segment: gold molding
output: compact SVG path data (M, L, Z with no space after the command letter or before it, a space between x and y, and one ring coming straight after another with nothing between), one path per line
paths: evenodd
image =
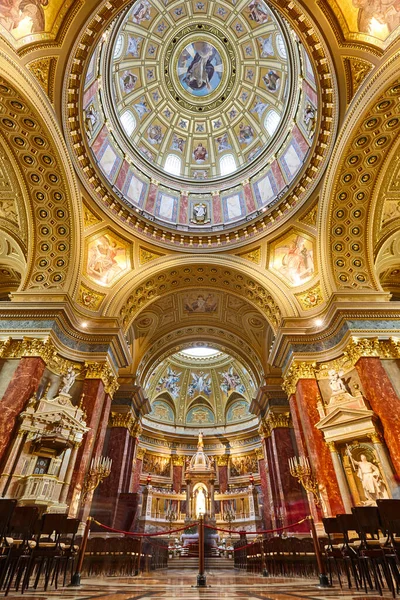
M13 358L18 359L29 357L40 357L52 371L60 375L65 373L69 367L76 368L77 364L67 359L62 358L59 354L55 346L50 338L45 339L41 339L25 337L21 339L15 339L8 337L7 339L0 341L0 358L7 359Z
M283 379L282 388L289 396L295 393L296 389L297 383L300 379L316 379L316 372L315 374L316 362L309 363L305 362L298 363L294 362L291 366L289 370L286 374Z

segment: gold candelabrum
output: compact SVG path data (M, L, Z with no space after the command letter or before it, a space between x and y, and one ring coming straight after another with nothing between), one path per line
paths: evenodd
M100 456L91 459L90 467L85 479L82 498L84 502L89 495L89 494L93 492L104 479L110 475L112 463L112 459L108 457Z
M308 458L304 456L295 457L289 458L289 462L290 474L300 482L306 492L313 494L315 503L318 507L320 505L319 488L317 479L313 476L310 464Z

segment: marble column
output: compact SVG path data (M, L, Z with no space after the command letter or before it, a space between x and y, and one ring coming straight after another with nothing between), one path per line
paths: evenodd
M175 492L180 493L182 486L183 467L184 463L184 456L172 456L172 488Z
M346 513L351 513L351 508L353 503L344 470L341 463L338 452L336 447L335 442L332 441L327 443L330 452L336 475L338 484Z
M380 358L374 357L361 357L355 365L362 385L365 396L370 405L371 409L379 416L383 427L384 437L393 465L400 476L400 401L382 364Z
M228 468L229 456L218 456L217 459L217 467L218 473L219 489L220 493L225 493L228 489Z
M260 477L260 483L263 501L262 518L263 516L264 528L269 529L276 526L275 517L273 511L273 507L272 496L270 488L269 479L268 467L264 457L261 455L259 455L258 460L259 471ZM262 442L264 443L264 439Z
M134 467L132 475L131 490L132 493L137 493L140 488L140 480L142 472L143 464L144 452L143 448L138 447L137 449Z
M18 366L13 375L0 402L0 461L5 455L12 437L13 431L19 415L24 409L28 401L37 390L45 368L45 362L39 357L24 357L20 359Z
M83 391L84 395L83 406L87 416L86 420L89 430L84 437L78 452L76 463L76 467L73 475L68 497L70 501L70 506L69 517L75 517L78 513L79 505L83 489L85 476L90 464L101 418L106 394L103 381L100 379L85 379L83 387Z
M277 491L283 511L283 521L282 525L286 526L291 523L295 523L305 517L309 514L308 506L301 485L296 479L291 476L289 466L289 458L292 458L297 453L294 446L292 436L293 430L287 425L283 423L284 418L280 424L278 415L278 421L275 427L272 423L272 427L270 441L276 476L276 481ZM294 526L293 531L308 531L309 527L307 523Z
M320 420L320 416L317 408L317 404L319 396L319 389L316 379L299 379L296 388L296 402L300 421L308 457L313 468L314 473L320 485L320 490L326 500L328 516L334 516L345 511L330 452L324 440L323 433L314 427Z

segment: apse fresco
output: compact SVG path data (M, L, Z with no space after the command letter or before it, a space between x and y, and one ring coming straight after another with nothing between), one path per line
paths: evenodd
M230 406L228 410L226 419L228 423L236 421L240 421L251 416L249 412L249 406L247 402L243 400L240 400L235 402Z
M181 373L176 371L168 366L165 374L160 378L158 383L156 387L156 391L160 392L164 390L168 391L172 396L175 400L179 395L180 389L179 380L180 382Z
M172 410L170 406L165 402L159 401L158 400L152 403L152 409L150 415L152 418L166 422L174 423L174 415Z
M273 244L270 257L270 267L288 282L292 286L298 286L310 280L313 276L315 272L314 255L314 245L312 241L300 234L294 232L277 241Z
M256 456L252 455L241 455L243 456L232 457L230 460L230 473L232 477L245 475L258 472L258 462Z
M51 39L55 37L65 15L67 11L73 2L73 0L0 0L0 26L5 30L17 41L19 46L37 39L37 34L41 35L43 39Z
M129 270L130 266L130 261L128 248L126 244L109 233L105 233L89 241L87 248L87 256L86 275L95 282L103 286L111 286L115 281Z
M400 8L398 0L375 0L371 2L370 0L328 0L329 4L336 16L341 26L345 38L350 39L357 39L369 42L382 47L386 47L385 41L391 41L396 35L396 31L400 25Z
M246 392L246 388L242 382L239 374L234 370L233 366L232 366L224 372L219 373L221 378L220 387L224 394L228 396L234 391L243 394Z

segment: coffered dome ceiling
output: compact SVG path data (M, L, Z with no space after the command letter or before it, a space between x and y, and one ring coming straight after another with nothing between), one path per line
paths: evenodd
M146 430L156 429L171 433L186 432L193 436L193 428L207 430L207 436L218 430L226 433L251 429L257 425L257 420L249 411L251 401L255 394L256 386L252 376L237 358L209 346L192 344L189 348L176 352L160 362L149 374L145 387L145 392L151 403L152 408L151 413L144 418L143 424Z
M101 180L124 205L154 224L198 234L232 228L259 217L292 191L289 209L299 197L294 190L302 194L317 175L326 151L332 119L324 131L324 144L319 145L319 161L313 163L311 176L304 173L316 149L320 119L320 92L317 75L307 50L294 31L273 7L260 0L202 0L184 1L139 0L123 13L104 34L88 60L81 103L81 120L86 132L85 146L91 163L96 165ZM92 175L89 182L101 194Z

